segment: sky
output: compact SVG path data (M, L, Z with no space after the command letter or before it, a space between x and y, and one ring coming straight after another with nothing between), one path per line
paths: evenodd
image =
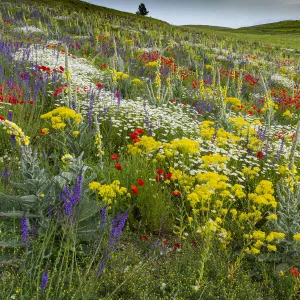
M165 21L173 25L210 25L236 28L261 24L285 20L300 20L300 0L142 0L149 12L148 16ZM83 0L83 1L95 4L100 6L107 7L127 12L135 13L138 9L141 0Z

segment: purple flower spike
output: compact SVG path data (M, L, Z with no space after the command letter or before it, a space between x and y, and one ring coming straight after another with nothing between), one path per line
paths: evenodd
M42 280L41 283L40 288L42 291L45 290L46 287L48 283L49 275L47 270L46 272L44 272L42 276Z
M29 248L29 230L26 217L24 215L21 219L21 226L22 238L27 248Z

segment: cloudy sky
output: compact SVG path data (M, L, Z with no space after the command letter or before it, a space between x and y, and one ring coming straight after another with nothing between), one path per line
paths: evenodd
M300 0L83 0L83 1L106 7L128 12L135 13L138 9L139 4L143 2L149 12L148 16L162 20L174 25L189 25L193 24L222 26L235 28L260 24L290 19L295 20L300 19Z

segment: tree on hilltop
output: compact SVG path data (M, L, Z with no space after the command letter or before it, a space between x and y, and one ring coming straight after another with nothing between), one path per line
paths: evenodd
M148 14L150 12L148 11L147 10L144 4L142 2L139 6L139 11L136 12L136 14L144 16Z

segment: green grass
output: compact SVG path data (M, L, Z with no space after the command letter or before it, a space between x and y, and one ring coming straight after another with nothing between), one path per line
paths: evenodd
M133 19L140 22L143 21L147 23L156 23L161 26L165 25L172 26L168 23L154 18L149 17L145 17L132 13L124 12L117 10L96 5L92 4L79 0L23 0L22 2L31 4L32 5L46 5L51 7L60 8L61 10L66 9L71 9L74 11L79 11L89 13L96 13L110 15L114 18L118 19L120 17Z
M186 28L190 28L202 32L215 35L220 37L224 37L224 33L226 33L226 36L240 40L244 40L246 39L250 42L259 42L263 44L269 44L273 46L277 46L285 48L292 49L300 50L300 21L296 20L287 20L289 21L284 21L259 25L255 26L243 27L236 29L224 27L211 26L207 25L186 25L181 27Z

